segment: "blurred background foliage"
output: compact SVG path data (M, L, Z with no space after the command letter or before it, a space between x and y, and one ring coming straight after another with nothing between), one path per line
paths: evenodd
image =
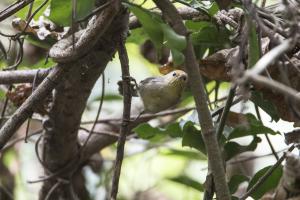
M144 199L177 200L198 199L202 198L205 178L207 173L207 161L205 149L200 132L197 116L193 110L183 116L164 126L157 127L166 119L162 118L137 126L134 131L138 136L127 141L125 152L125 158L122 170L120 186L120 199L133 199L140 200ZM248 127L225 127L225 136L221 139L224 146L224 155L228 163L229 182L231 194L247 190L248 181L251 186L265 170L276 161L266 143L265 139L262 134L269 134L277 152L287 148L280 133L293 129L292 124L279 119L271 105L264 102L261 96L257 93L256 102L261 108L262 122L257 119L253 103L248 101L233 106L232 111L245 114ZM185 48L185 39L174 33L170 27L163 22L160 16L150 11L154 6L152 1L137 0L123 3L140 19L142 27L130 31L130 35L126 45L129 55L131 73L138 82L147 77L160 74L160 62L152 63L143 56L143 44L150 39L158 51L159 58L163 57L163 48L171 49L174 66L180 66L184 60L181 50ZM27 184L27 180L36 180L43 172L36 159L34 148L35 137L33 137L28 144L21 142L6 152L1 158L3 163L11 173L15 183L13 199L20 200L37 199L40 184ZM188 19L184 24L190 30L197 58L201 59L214 53L218 50L234 46L229 39L233 30L227 27L217 27L213 21L197 22ZM97 174L87 165L84 170L86 183L92 199L104 199L110 186L113 162L117 148L113 145L99 152L104 162ZM105 94L103 107L100 118L112 117L122 112L122 99L118 92L117 82L121 79L120 65L117 54L105 69ZM51 59L46 60L47 51L54 42L52 38L46 38L42 40L34 35L26 37L24 48L24 58L18 69L47 68L55 64ZM57 24L58 28L71 26L71 0L51 0L35 15L34 20L38 23L42 23L44 19L48 19ZM101 95L101 82L99 81L95 86L88 102L82 121L94 120ZM185 0L184 2L212 17L218 10L216 3L207 1ZM16 51L19 47L16 43L0 36L0 41L6 49L11 48L7 59L0 59L0 67L4 67L12 64L16 58ZM212 91L209 96L210 100L214 101L216 94L215 86L220 84L218 95L219 99L226 97L229 89L229 83L212 81L206 79L206 85L207 91ZM280 167L260 190L253 194L254 199L258 199L268 190L276 187L282 172ZM81 19L91 12L95 2L91 0L77 0L77 19ZM12 18L19 17L25 20L27 12L27 7L20 11L14 16L0 23L0 31L11 34L17 31L11 27ZM189 91L187 90L180 106L185 107L194 107L194 102ZM224 104L224 100L210 105L212 110ZM5 0L0 2L1 9L14 1ZM35 0L33 9L35 9L45 1ZM140 104L139 98L133 98L133 104ZM33 130L40 125L38 120L33 126ZM5 94L1 91L0 98L5 100ZM266 3L271 4L278 2L274 0ZM179 7L183 5L179 3L175 4ZM165 63L169 58L164 58Z

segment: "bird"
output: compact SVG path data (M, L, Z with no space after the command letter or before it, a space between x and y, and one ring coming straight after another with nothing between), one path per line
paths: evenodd
M143 80L138 84L137 89L139 95L143 103L144 107L143 113L157 113L167 109L176 105L180 100L182 94L187 84L188 79L188 75L184 71L180 70L174 70L163 76L150 77Z

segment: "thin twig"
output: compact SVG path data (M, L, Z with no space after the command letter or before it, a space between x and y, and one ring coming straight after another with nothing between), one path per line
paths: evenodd
M58 182L53 185L48 192L45 198L45 200L51 199L50 198L51 194L55 191L56 187L57 189L61 183L59 180Z
M266 0L262 0L261 5L262 8L264 8L266 4Z
M272 167L268 169L266 173L261 177L258 180L252 187L238 200L244 200L249 196L263 184L271 175L274 171L283 161L286 157L286 152ZM287 151L287 152L291 152L295 147L293 144Z
M278 93L280 93L290 99L294 101L299 105L300 105L300 95L297 94L300 93L296 90L281 83L277 81L269 79L263 76L257 75L251 76L253 75L247 75L247 79L250 81L277 92Z
M289 39L286 40L281 43L283 44L281 44L271 50L263 56L262 57L252 68L244 73L247 74L249 76L253 76L257 75L261 73L272 63L279 57L282 55L291 48L293 47L293 41ZM247 80L247 76L244 77L246 78L241 78L242 82L246 82Z
M225 164L227 164L231 165L245 162L250 161L256 159L264 158L265 157L269 156L273 156L273 155L272 151L271 153L260 155L254 156L243 158L242 158L235 160L230 161ZM276 150L276 154L280 153L284 151L288 150L288 148L284 148L284 149L277 151Z
M216 132L218 140L220 140L221 137L224 129L228 114L232 105L235 94L236 87L232 87L229 92L227 100L224 108L222 113L220 122Z
M77 23L79 23L83 22L87 20L94 15L100 12L108 6L111 2L112 1L107 1L106 3L100 6L95 9L89 14L83 18L78 20L77 19Z
M247 157L248 156L241 156L241 158L233 160L231 160L227 162L226 161L226 165L233 165L242 163L250 161L257 159L259 159L270 156L274 156L273 155L272 151L271 153L259 155ZM288 150L289 147L285 148L284 148L278 151L276 151L277 154L285 151ZM203 171L209 170L208 169L206 166L205 168L201 168L202 172Z
M0 189L6 194L7 194L8 197L12 200L14 200L14 196L12 192L13 191L10 191L5 185L4 186L0 180Z
M16 143L24 140L25 138L26 137L22 137L15 139L6 144L3 149L0 151L4 151L10 148L16 144ZM41 134L43 130L39 130L32 133L29 133L27 137L28 138L29 138L35 135Z
M118 138L119 136L119 134L114 132L108 131L92 131L86 128L82 127L79 128L79 129L84 131L87 132L90 136L91 132L93 134L106 135Z
M192 107L190 108L181 108L172 110L168 110L153 114L142 114L138 119L138 120L145 119L152 119L156 117L162 117L164 116L177 114L181 113L185 113L190 111L196 108ZM105 119L97 120L97 123L105 123L121 121L123 119L121 118L109 118ZM83 125L86 124L90 124L96 122L94 121L85 121L80 123ZM138 115L130 117L132 118L129 119L132 120L136 119Z
M270 148L273 154L277 161L278 159L279 161L279 158L271 141L268 135L266 134L264 134L266 138ZM261 117L258 106L255 104L255 106L256 114L258 118L261 122L262 123L263 123Z
M10 5L6 8L0 12L0 22L6 19L20 10L35 0L27 0L19 1L19 0L14 3Z
M129 69L129 64L127 52L125 45L125 37L123 36L120 41L118 50L120 62L121 62L122 73L123 85L123 94L124 98L123 103L124 107L123 108L123 116L122 125L120 131L120 137L118 138L117 151L116 159L113 177L112 183L111 200L116 200L118 191L121 168L124 155L124 148L126 139L126 135L130 132L129 124L130 120L131 100L132 98L130 82L131 80Z
M30 124L32 118L32 114L28 119L27 122L26 131L25 135L24 142L27 143L27 137L29 132ZM36 74L32 83L32 89L31 94L32 94L36 87L37 83L37 79L39 71L38 69L36 73Z
M23 49L23 45L24 41L23 37L21 40L19 37L17 37L13 40L16 40L19 45L19 49L17 57L17 61L12 65L4 68L3 70L16 70L16 69L21 63L23 59L23 53L24 55Z
M83 145L81 146L80 150L81 152L83 148L84 149L88 142L91 136L92 135L97 124L97 122L99 118L102 108L104 100L105 90L105 75L103 71L102 76L102 84L101 97L99 105L97 112L96 117L93 124L88 136Z

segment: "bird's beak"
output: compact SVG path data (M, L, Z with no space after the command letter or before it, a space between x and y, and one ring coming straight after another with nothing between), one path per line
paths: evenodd
M179 78L184 81L188 80L187 79L187 75L185 74L181 74Z

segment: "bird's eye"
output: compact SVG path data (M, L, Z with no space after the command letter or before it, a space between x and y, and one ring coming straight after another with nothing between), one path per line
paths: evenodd
M176 72L175 73L174 71L173 76L176 76Z

